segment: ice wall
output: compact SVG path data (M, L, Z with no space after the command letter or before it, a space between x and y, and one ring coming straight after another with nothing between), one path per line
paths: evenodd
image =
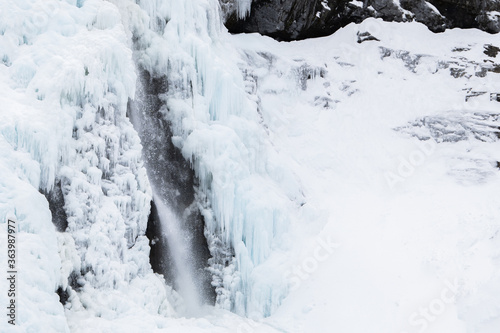
M16 149L6 140L4 136L0 135L0 241L3 252L0 261L5 274L0 283L2 290L0 301L4 310L11 298L7 298L7 292L9 288L6 271L7 263L7 220L12 218L17 226L16 243L16 271L18 272L16 282L16 326L12 326L6 322L9 318L4 315L0 324L0 332L40 332L44 331L61 332L69 332L63 307L55 291L61 283L61 262L58 252L58 238L51 220L51 214L46 200L31 183L37 183L40 172L40 165L25 152ZM0 117L4 120L0 125L0 131L5 130L7 126L11 125L4 117L7 110L12 110L11 106L22 110L23 105L6 100L2 95L0 101L2 107L7 108L0 111Z
M0 124L1 164L9 169L9 173L2 173L2 179L12 176L16 179L2 187L2 218L11 213L20 220L20 230L33 235L29 247L33 257L38 253L48 253L39 261L21 260L20 270L33 286L43 283L42 291L48 293L52 290L52 296L28 295L19 313L25 324L21 329L26 330L37 322L38 316L30 317L30 312L45 311L37 301L55 299L55 304L49 306L54 321L35 331L63 331L67 326L55 291L60 287L68 294L69 300L65 307L71 330L77 331L98 316L102 322L113 322L133 309L142 314L175 314L166 299L171 293L162 280L154 275L149 264L149 245L145 235L151 192L141 157L141 143L126 114L128 99L134 96L136 76L129 39L123 26L118 8L109 2L99 0L71 1L4 1L0 5L0 74L2 107ZM66 232L57 234L51 224L47 203L41 194L33 194L24 202L9 193L50 192L56 182L60 182L68 224Z
M219 305L241 314L269 315L287 293L287 285L280 274L274 274L276 262L272 265L270 259L274 251L284 247L283 236L292 223L291 213L301 203L302 195L298 184L293 175L280 162L279 154L273 148L258 111L258 98L247 94L242 73L238 67L239 55L226 41L227 33L222 25L217 1L207 0L178 1L138 1L139 9L130 4L126 9L128 18L127 25L135 42L137 64L154 77L166 77L168 90L161 96L165 104L163 115L172 126L174 144L180 148L184 157L191 162L199 180L200 204L205 216L207 237L213 257L212 264Z

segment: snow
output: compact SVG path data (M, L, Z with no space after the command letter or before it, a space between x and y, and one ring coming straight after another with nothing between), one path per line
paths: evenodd
M435 13L441 16L442 16L442 15L436 7L432 4L426 1L425 3L427 7L428 7Z
M321 4L322 5L324 9L329 10L330 10L332 9L328 6L328 2L326 1L322 1Z
M3 218L8 213L19 221L20 229L20 303L17 323L20 331L77 331L81 322L65 318L93 317L108 309L116 308L116 313L104 317L108 319L118 317L124 313L116 304L127 304L127 311L135 306L157 316L163 304L162 313L174 313L166 298L173 294L152 271L149 265L149 248L145 233L151 195L149 185L141 159L141 146L137 135L125 114L128 98L134 96L136 79L132 54L117 8L106 2L88 0L78 6L71 2L35 1L3 2L0 12L2 45L8 45L0 71L2 90L0 97L2 104L0 129L2 146L2 181L12 179L2 187ZM57 182L61 184L69 227L64 234L56 235L46 200L38 191L50 192ZM123 302L129 295L147 290L155 286L148 303L157 305L146 309L141 303ZM70 302L64 309L55 293L59 286L68 287Z
M494 22L497 22L499 20L500 16L500 12L498 11L490 11L488 12L487 13L488 19Z
M350 25L330 37L293 43L280 43L255 35L233 36L233 43L243 51L256 70L264 122L274 136L273 145L296 163L286 161L302 182L307 204L315 207L301 218L300 235L295 237L294 262L286 274L293 290L270 318L288 332L372 331L395 332L492 332L498 330L498 303L486 295L497 291L489 286L498 282L497 240L499 207L496 201L500 173L493 166L498 159L498 141L483 142L470 136L459 142L428 144L393 130L420 117L438 115L447 119L460 118L465 125L473 114L499 113L500 106L482 97L465 102L466 87L492 92L500 89L493 73L481 79L473 74L480 72L477 64L489 58L482 53L484 45L491 42L493 37L477 31L452 30L442 35L434 35L418 24L389 24L367 19L361 26ZM326 74L308 80L306 89L267 89L268 79L274 87L290 84L284 68L291 72L305 62L311 67L323 67ZM460 45L467 45L471 49L459 54L468 74L457 79L450 76L450 69L439 67L442 62L456 62L459 56L451 50ZM357 31L368 31L382 41L353 45ZM384 177L388 172L400 176L402 180L392 185ZM394 52L387 58L380 46L394 50L409 50L409 54ZM318 244L332 238L331 254ZM263 49L272 51L273 67L267 65L269 54L262 56ZM326 108L316 102L325 98L335 99ZM452 302L441 301L442 294L455 296ZM425 318L420 309L429 311L431 317ZM490 315L477 316L486 307ZM450 290L449 285L457 285L457 291ZM470 314L473 308L480 312L475 315ZM419 54L421 61L413 62Z
M363 8L364 4L362 1L355 0L351 0L353 1L350 1L350 3L360 8Z
M473 30L453 29L437 35L418 23L386 23L373 18L347 27L328 37L284 44L256 34L229 35L222 25L218 3L214 0L168 1L30 1L0 3L0 205L1 237L5 240L7 216L19 223L19 301L18 327L0 326L2 331L84 332L145 331L208 332L496 332L500 326L498 239L500 207L497 201L500 180L497 117L500 105L487 95L500 92L494 58L483 54L485 44L499 45L496 36ZM137 67L168 80L163 116L172 123L175 144L192 164L200 183L197 189L206 224L205 232L212 253L224 252L220 262L214 260L211 268L218 297L216 307L206 306L196 318L185 318L190 301L172 289L149 265L149 245L145 232L152 192L143 162L139 137L126 115L128 100L136 96ZM43 194L61 182L69 229L59 234L51 222L49 206ZM356 42L359 32L369 32L381 41ZM243 18L250 9L250 1L238 1L238 15ZM70 298L64 307L55 292L61 286Z
M23 173L19 164L5 163L5 155L21 155L13 150L3 139L1 143L2 160L0 167L2 176L0 182L0 205L1 227L0 236L3 244L7 244L7 219L13 219L17 225L17 281L16 290L17 319L15 328L10 326L5 318L0 325L2 332L23 332L30 331L69 332L63 308L55 291L60 281L59 267L61 262L58 255L57 241L47 202L43 196L30 184L26 180L22 180L16 175ZM6 278L3 278L0 286L4 291L0 299L5 306L9 300L7 296L8 287ZM1 261L2 267L7 268L7 256L2 254Z

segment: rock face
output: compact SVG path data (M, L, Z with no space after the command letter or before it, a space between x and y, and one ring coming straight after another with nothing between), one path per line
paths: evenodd
M432 2L436 7L449 21L449 27L472 28L478 28L493 33L500 32L500 2L497 0L432 0Z
M381 18L387 21L417 21L423 23L431 30L435 32L441 32L448 28L478 28L493 33L500 32L500 1L496 0L367 0L359 1L333 0L253 0L249 14L243 18L237 13L237 0L219 0L224 13L226 26L231 33L256 32L270 36L276 39L288 41L329 35L344 26L352 22L358 23L369 17Z

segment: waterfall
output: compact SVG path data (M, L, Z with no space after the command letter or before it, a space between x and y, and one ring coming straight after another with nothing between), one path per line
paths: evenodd
M260 51L249 58L242 56L223 27L219 5L216 0L165 1L159 0L142 0L137 3L141 10L129 16L135 60L139 81L136 87L135 103L141 110L136 112L144 126L142 131L133 120L142 142L144 159L150 182L167 205L184 220L182 224L196 240L193 240L195 275L203 275L202 299L213 299L217 306L245 316L256 313L260 316L269 316L287 294L288 288L281 274L262 274L258 272L275 272L275 262L269 258L277 248L287 248L282 238L287 232L294 218L291 213L303 204L303 192L295 175L282 161L280 154L274 147L259 106L260 98L247 90L246 73L253 73L254 60L260 63ZM150 262L156 272L160 272L172 282L176 276L169 276L168 262L174 260L168 246L151 244ZM152 220L150 235L158 235L161 222ZM290 72L291 78L295 78L295 72ZM162 259L160 253L168 253Z
M167 245L172 255L173 263L175 270L175 282L177 290L184 300L186 308L186 316L197 316L201 314L201 310L202 300L199 293L202 282L197 279L193 271L195 263L195 255L191 246L190 236L187 231L183 227L181 218L179 218L157 193L153 185L153 196L157 209L159 218L161 222L162 231L167 240Z
M128 112L134 126L139 134L143 148L143 156L153 193L153 205L148 230L151 223L155 223L153 235L148 235L152 238L150 256L156 256L155 261L151 260L152 267L157 272L164 275L167 283L171 284L183 299L186 307L185 316L196 316L200 314L203 304L212 304L216 301L211 283L212 278L207 268L210 255L204 233L204 220L199 210L195 193L196 180L189 164L178 150L172 143L172 134L168 122L164 120L162 113L164 106L158 96L166 91L165 78L151 78L148 73L139 69L139 75L135 100L129 103Z

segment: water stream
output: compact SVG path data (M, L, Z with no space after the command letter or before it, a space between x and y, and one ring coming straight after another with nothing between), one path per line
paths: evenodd
M203 304L214 304L215 294L211 282L212 277L206 269L210 255L204 233L204 221L197 204L195 194L196 179L189 164L171 141L172 134L168 123L163 117L161 112L165 106L158 96L166 91L167 87L164 79L153 79L146 72L141 73L138 83L135 101L131 101L128 108L129 116L140 137L143 148L143 156L153 192L152 210L147 233L151 241L151 250L150 259L153 270L164 275L167 283L171 284L184 300L186 308L185 316L195 316L199 314Z

